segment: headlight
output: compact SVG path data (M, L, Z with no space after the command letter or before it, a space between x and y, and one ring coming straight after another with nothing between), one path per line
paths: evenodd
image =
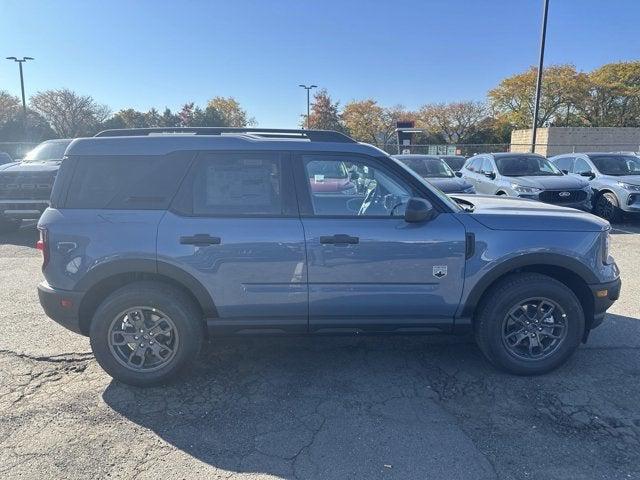
M610 230L605 230L607 231L602 232L602 261L604 264L608 264L609 262L610 236Z
M621 181L617 182L617 185L627 190L631 191L640 192L640 185L636 185L623 182L619 182Z
M511 186L516 192L520 193L535 194L539 193L543 190L542 189L534 187L523 186L512 182Z

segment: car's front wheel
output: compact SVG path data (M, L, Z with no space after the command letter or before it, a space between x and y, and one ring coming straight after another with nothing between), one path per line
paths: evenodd
M545 275L534 273L520 273L507 276L492 287L481 303L475 319L475 333L477 342L484 355L496 366L509 372L521 375L533 375L545 373L560 366L575 352L583 336L585 325L584 313L581 304L572 290L559 281Z
M197 355L202 342L203 332L202 322L198 310L191 300L181 292L168 285L157 282L136 282L125 286L109 295L97 309L90 327L90 343L96 359L102 368L115 379L131 385L147 386L166 382L176 377Z
M603 194L599 195L596 201L594 211L595 214L611 222L615 222L621 219L621 212L616 195L610 192L604 192Z

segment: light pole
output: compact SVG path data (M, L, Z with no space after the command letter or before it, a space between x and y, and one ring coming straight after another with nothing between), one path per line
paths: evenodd
M307 86L303 84L300 84L299 87L306 89L307 97L307 111L306 124L306 128L309 129L310 105L310 90L318 87L316 86L318 85L313 85Z
M545 45L547 24L547 17L549 0L543 0L543 14L541 34L538 71L537 72L537 79L534 105L534 109L532 131L531 153L535 152L537 129L537 124L541 91L543 70Z
M13 60L19 64L20 81L21 85L21 91L23 111L23 126L25 138L27 131L27 113L25 93L23 73L23 63L24 63L35 58L31 57L22 57L21 59L16 57L6 57L7 60Z

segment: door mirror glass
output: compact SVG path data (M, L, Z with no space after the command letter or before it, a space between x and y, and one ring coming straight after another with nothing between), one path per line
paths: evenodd
M417 223L427 221L431 219L435 216L436 212L432 204L426 199L415 197L411 197L408 201L406 205L404 218L407 223Z
M484 172L484 175L488 178L492 180L493 180L497 177L496 176L495 172Z

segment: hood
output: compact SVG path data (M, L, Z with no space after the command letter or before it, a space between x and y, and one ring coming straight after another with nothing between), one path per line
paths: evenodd
M622 182L631 184L636 185L640 185L640 175L626 175L620 176L604 175L600 178L610 181L615 182Z
M434 186L440 190L445 193L460 193L472 186L469 182L461 178L456 177L450 178L444 178L424 177L424 179Z
M587 187L588 183L586 180L578 177L567 175L558 176L533 176L511 177L503 177L504 180L513 182L523 186L532 187L548 190L557 190L580 189Z
M2 165L0 168L0 175L4 172L19 172L23 173L28 172L54 172L58 170L62 160L57 160L55 161L44 161L22 162L15 162L10 164Z
M611 227L607 221L583 211L522 198L499 196L469 195L456 195L452 198L459 198L473 204L475 208L471 216L486 227L495 230L553 231L577 231L594 232L606 230Z
M0 165L0 172L14 166L19 164L21 162L15 161L14 162L10 162L5 164Z

